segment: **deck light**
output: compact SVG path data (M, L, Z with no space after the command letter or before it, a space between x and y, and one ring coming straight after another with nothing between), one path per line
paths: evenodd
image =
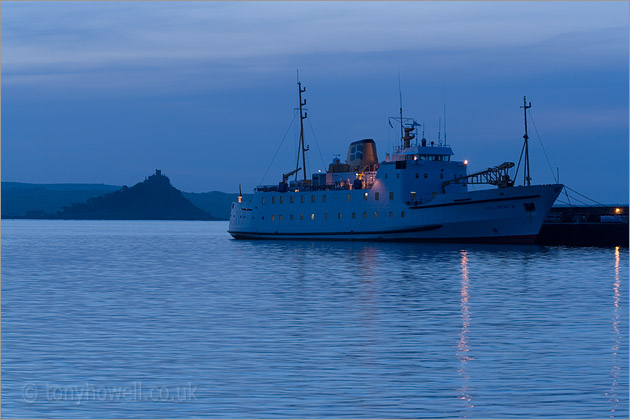
M615 213L619 214L620 212L621 214L621 208L616 208L615 211Z
M468 164L468 160L465 160L464 163L464 165L467 165Z

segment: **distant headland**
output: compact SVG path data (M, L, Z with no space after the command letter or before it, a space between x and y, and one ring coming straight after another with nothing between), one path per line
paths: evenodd
M205 193L185 193L172 186L169 178L158 169L144 180L131 187L100 184L31 184L12 182L2 182L2 218L55 219L110 220L228 220L231 202L236 201L237 194L232 194L214 191Z

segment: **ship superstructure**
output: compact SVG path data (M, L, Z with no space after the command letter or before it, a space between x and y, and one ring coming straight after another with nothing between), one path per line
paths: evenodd
M400 115L401 143L382 161L378 161L376 144L372 138L351 142L344 162L338 157L334 158L327 171L314 173L309 180L306 176L304 134L302 121L307 117L302 107L307 103L301 96L306 91L298 81L300 121L300 150L302 166L283 175L279 184L257 186L251 201L238 200L232 204L229 232L234 238L271 239L417 240L422 241L502 242L525 243L534 241L549 210L562 189L562 185L530 185L528 139L526 132L521 156L525 155L524 186L516 186L508 171L515 166L509 162L472 174L467 173L467 162L454 160L452 148L444 143L425 140L414 141L419 124L414 120ZM491 184L497 188L469 191L469 184ZM296 179L301 170L303 179Z

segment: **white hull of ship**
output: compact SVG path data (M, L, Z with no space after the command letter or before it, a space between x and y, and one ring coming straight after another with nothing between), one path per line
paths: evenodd
M236 239L290 239L400 241L481 242L504 243L533 243L546 216L561 190L561 184L483 190L439 195L429 202L415 206L402 203L363 203L357 200L357 204L344 203L341 197L345 197L345 191L339 191L338 207L334 203L334 191L315 191L311 194L328 194L330 202L307 205L292 204L256 206L251 203L233 203L229 232ZM296 216L300 212L306 215L305 220L298 220ZM278 221L278 215L283 213L285 217ZM310 221L310 213L318 215ZM367 218L362 217L364 212L368 214ZM376 211L378 216L372 217Z

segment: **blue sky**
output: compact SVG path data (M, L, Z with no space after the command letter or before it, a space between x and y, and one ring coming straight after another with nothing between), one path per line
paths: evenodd
M518 159L523 136L522 96L533 102L532 116L554 172L560 167L560 181L600 202L628 202L628 2L74 2L1 2L2 135L2 180L45 183L88 182L131 185L159 167L184 191L236 191L240 182L246 192L259 184L292 119L297 101L296 68L307 88L309 169L315 171L326 166L337 152L345 156L348 143L361 138L375 138L381 160L396 140L386 118L398 114L398 63L401 76L405 114L425 123L425 136L435 139L446 96L448 141L459 160L468 159L470 171ZM292 127L264 182L274 183L295 165L296 132ZM534 183L554 181L534 127L530 127Z

